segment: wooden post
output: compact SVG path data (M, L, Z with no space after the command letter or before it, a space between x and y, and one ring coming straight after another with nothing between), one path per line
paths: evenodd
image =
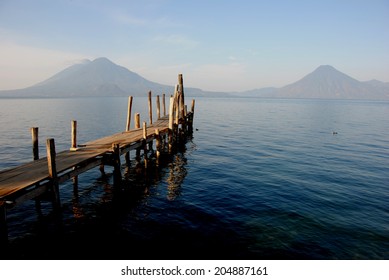
M194 113L195 105L195 101L194 99L192 100L190 116L188 118L188 130L191 135L193 132L193 123Z
M177 85L175 86L174 101L174 107L175 115L175 119L174 123L178 125L179 123L179 105L178 107L179 103L178 101L179 97L179 85Z
M73 191L75 196L79 195L78 194L78 176L74 176L72 180L73 180ZM73 170L77 169L75 168L77 167L73 167Z
M166 116L166 109L165 98L165 94L163 94L162 97L162 102L163 112L163 116Z
M71 146L70 151L76 151L78 150L77 145L77 121L73 120L72 119L71 126ZM73 179L73 189L78 191L78 176L74 176ZM73 170L77 169L75 168L77 167L73 167Z
M174 121L174 97L170 97L169 112L169 130L172 130L173 129Z
M161 150L161 138L159 129L157 129L159 128L155 129L156 148L156 159L158 165L159 163L160 156Z
M71 123L71 146L70 151L76 151L78 150L77 145L77 122L76 120L72 120Z
M152 93L153 92L149 91L148 96L148 101L149 115L150 125L154 124L153 123L152 112Z
M6 204L4 201L0 201L0 246L4 248L8 241L8 234L7 223L6 208ZM7 256L3 256L4 258Z
M144 157L144 163L146 169L148 166L147 147L147 126L146 122L143 122L143 141Z
M32 127L31 130L32 137L33 153L33 160L38 160L39 158L39 153L38 136L38 127Z
M139 129L140 127L140 115L141 114L137 113L135 115L135 129Z
M60 207L60 203L59 188L57 178L56 161L56 157L55 144L54 139L50 138L46 140L47 158L49 176L52 180L53 201L54 208L58 208Z
M157 119L159 120L161 118L160 111L160 99L158 94L156 97L157 114Z
M71 125L71 146L70 151L76 151L78 150L77 145L77 122L76 120L72 120ZM78 176L74 176L73 179L73 189L78 191ZM73 170L77 168L75 167L73 167Z
M168 142L168 146L169 152L172 152L173 144L173 140L174 134L173 136L174 130L174 97L170 97L169 114L169 131Z
M143 139L146 140L147 138L147 126L146 122L143 122Z
M32 137L33 155L33 159L34 161L39 159L39 154L38 135L38 127L32 127L31 130ZM41 208L40 201L37 197L35 200L35 205L38 212L39 214ZM39 186L39 184L36 185Z
M194 109L195 101L196 100L192 99L192 106L190 110L192 113L193 115L194 113Z
M135 129L139 129L140 127L140 115L141 114L137 113L135 115ZM136 161L138 165L140 162L140 148L137 148L136 151Z
M132 104L133 98L134 97L130 96L129 95L128 104L127 118L126 131L130 131L131 119Z
M193 115L194 113L195 103L195 99L193 99L192 102L191 107L191 111Z
M133 97L131 96L129 96L128 103L127 118L126 131L130 131L131 123L132 105ZM129 166L130 166L130 152L126 152L125 157L126 165Z
M113 182L114 186L116 186L120 185L122 177L121 172L120 152L120 147L118 143L112 143L113 162L114 169L113 176Z
M102 176L105 176L105 169L104 164L100 164L99 169L101 173Z
M178 100L179 104L178 106L180 114L180 119L181 117L184 122L183 128L185 125L185 111L184 106L185 108L184 91L183 80L183 76L184 75L180 74L178 76L178 83L179 87L178 90L179 96Z
M184 75L180 74L178 76L178 84L180 85L181 105L182 110L183 108L185 103L184 94L183 78L183 76Z

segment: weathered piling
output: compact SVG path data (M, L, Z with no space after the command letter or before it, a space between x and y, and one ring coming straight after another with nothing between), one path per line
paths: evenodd
M139 129L140 127L140 115L141 114L137 113L135 115L135 129Z
M152 93L153 92L149 91L148 96L148 101L149 117L149 124L152 125L153 123L152 105Z
M32 127L31 130L32 137L33 155L33 160L38 160L39 158L39 153L38 136L38 127Z
M135 129L140 129L140 115L141 114L137 113L135 115ZM140 152L141 148L139 146L136 150L136 161L138 165L140 162Z
M33 159L34 161L39 159L39 146L38 141L39 143L38 131L39 131L38 127L33 127L29 130L31 130L32 140ZM41 207L40 202L40 201L37 197L35 200L35 205L38 212L39 212ZM39 184L36 185L39 186Z
M181 74L179 74L178 77L178 84L179 86L178 90L179 95L178 98L179 106L180 116L184 121L185 116L184 107L185 109L184 91L183 79L183 75Z
M128 103L127 116L126 131L130 131L131 127L131 121L132 107L133 97L131 96L129 96ZM127 167L128 166L130 166L130 154L128 151L125 155L125 159Z
M48 173L48 174L51 179L52 183L51 182L51 187L53 199L53 204L54 208L59 208L60 206L60 202L59 187L57 178L56 159L55 142L53 138L49 138L46 142L47 155Z
M191 111L189 115L188 113L187 120L188 133L191 134L193 133L193 123L194 115L195 105L195 101L193 98L191 105Z
M133 97L131 96L129 96L128 103L127 116L126 131L130 131L131 121L131 113L132 109Z
M179 85L177 85L175 86L174 99L174 109L173 109L175 113L175 118L174 123L177 127L174 128L177 129L178 129L179 120L180 116L179 103Z
M71 146L70 151L76 151L78 150L77 145L77 122L76 120L72 120L71 123ZM78 192L78 176L74 176L73 179L73 181L74 191ZM75 167L72 169L74 170L77 168Z
M146 169L148 166L148 157L147 152L148 154L147 141L147 126L146 122L143 122L143 138L142 143L144 151L144 165Z
M156 147L156 160L157 164L159 164L160 156L162 147L161 142L161 138L159 129L155 129L155 133Z
M160 112L160 99L158 94L156 97L157 116L158 121L161 117Z
M78 150L77 145L77 122L76 120L72 120L71 123L71 144L70 151L76 151Z
M166 114L166 107L165 98L165 94L162 94L162 102L163 112L163 116L167 115Z
M172 152L173 148L174 136L174 105L175 101L174 97L170 97L169 114L169 127L168 142L168 146L169 152Z
M113 157L112 160L112 164L114 168L113 175L113 182L114 186L118 186L121 184L122 178L121 170L120 151L120 145L117 143L112 143L112 153Z

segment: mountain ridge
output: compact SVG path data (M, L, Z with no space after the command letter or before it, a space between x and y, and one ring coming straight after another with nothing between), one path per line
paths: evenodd
M173 94L174 87L161 84L150 81L122 66L116 64L103 56L94 60L86 60L68 67L45 80L27 88L12 90L0 90L0 97L13 98L39 97L50 98L73 97L125 96L146 96L149 91L159 94ZM216 92L204 91L198 88L185 88L186 96L231 97L255 97L278 98L308 98L331 99L368 99L379 100L389 99L389 83L373 80L361 82L341 72L329 65L322 65L297 81L280 88L270 87L240 92Z

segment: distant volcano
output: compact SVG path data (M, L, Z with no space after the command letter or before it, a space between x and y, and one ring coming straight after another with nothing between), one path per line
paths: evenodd
M307 98L330 99L389 99L389 84L375 80L367 82L361 82L337 70L333 67L328 65L322 65L312 72L296 82L280 88L263 89L250 91L250 96L254 95L266 97L287 98Z
M24 89L0 91L0 97L73 97L96 96L126 96L130 95L137 96L146 96L148 91L155 91L159 94L164 93L169 94L173 92L173 85L169 86L155 83L145 79L139 75L121 66L115 64L106 58L98 58L92 61L87 60L82 63L71 66L67 68L48 79L35 85Z

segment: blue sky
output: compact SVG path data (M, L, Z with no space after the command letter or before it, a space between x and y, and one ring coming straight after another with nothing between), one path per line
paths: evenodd
M44 80L59 71L83 59L105 57L153 81L171 85L176 84L177 73L183 73L186 86L198 87L206 90L225 91L238 91L271 86L283 86L299 79L323 64L328 64L359 80L378 79L389 83L389 0L350 1L342 0L305 1L219 0L174 1L164 0L144 1L40 0L0 0L0 89L22 88Z

